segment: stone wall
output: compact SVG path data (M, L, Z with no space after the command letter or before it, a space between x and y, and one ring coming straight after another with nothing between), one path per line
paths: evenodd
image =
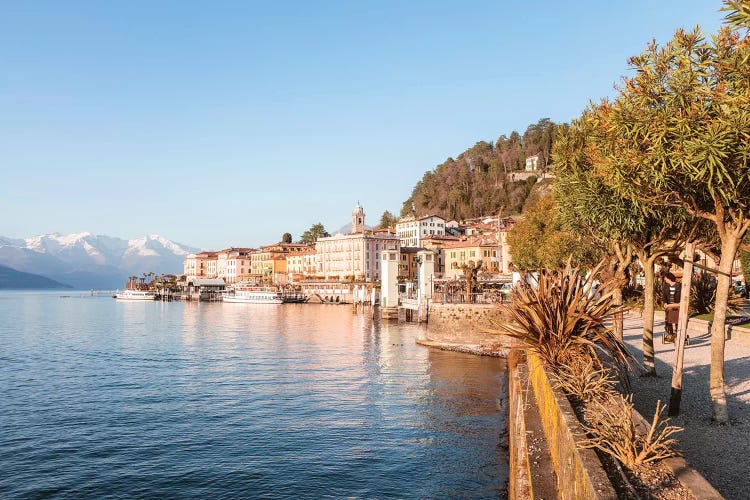
M567 399L553 388L539 357L532 351L527 351L528 372L538 406L557 479L558 491L562 499L577 499L581 498L592 499L613 499L618 497L595 452L590 449L579 449L578 441L585 433Z
M496 305L486 304L458 304L430 303L429 314L425 336L428 340L438 342L475 343L475 344L505 341L505 336L494 333L487 333L487 329L498 329L493 323L504 320L500 310Z

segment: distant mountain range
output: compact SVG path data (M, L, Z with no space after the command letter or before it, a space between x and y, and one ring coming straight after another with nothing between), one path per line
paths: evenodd
M107 289L122 288L130 275L139 276L146 272L181 274L185 255L201 251L197 248L179 244L157 235L149 235L143 238L128 240L114 237L84 233L65 235L54 233L23 239L13 239L0 236L0 265L21 272L30 273L80 289ZM2 275L0 273L0 288L3 288Z
M0 289L10 289L14 290L25 289L54 289L71 288L71 286L63 284L53 280L34 274L17 271L8 267L0 265Z

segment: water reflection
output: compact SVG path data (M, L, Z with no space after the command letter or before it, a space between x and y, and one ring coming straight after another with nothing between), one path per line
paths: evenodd
M0 301L0 412L7 420L0 436L0 491L9 496L54 494L75 497L125 496L424 497L497 497L506 474L504 451L499 447L505 416L498 399L504 385L505 365L498 359L431 350L414 344L420 328L373 320L369 314L353 314L348 307L305 305L264 306L237 304L175 303L121 303L111 300L65 300L50 296L16 297Z

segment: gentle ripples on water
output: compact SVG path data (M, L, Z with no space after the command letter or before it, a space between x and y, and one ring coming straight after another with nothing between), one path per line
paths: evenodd
M344 306L169 303L129 303L71 293L0 293L0 496L5 497L258 497L499 497L507 476L506 451L502 446L505 423L504 394L505 366L502 360L428 349L414 344L420 327L375 321Z

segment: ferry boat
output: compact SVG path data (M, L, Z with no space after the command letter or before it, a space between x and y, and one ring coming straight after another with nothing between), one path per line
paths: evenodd
M155 295L153 292L137 290L126 290L122 291L117 291L113 297L118 300L141 301L151 301L155 300Z
M254 288L247 288L245 289L235 289L234 291L227 292L223 297L223 302L236 303L272 304L281 304L284 302L281 293L274 289Z

